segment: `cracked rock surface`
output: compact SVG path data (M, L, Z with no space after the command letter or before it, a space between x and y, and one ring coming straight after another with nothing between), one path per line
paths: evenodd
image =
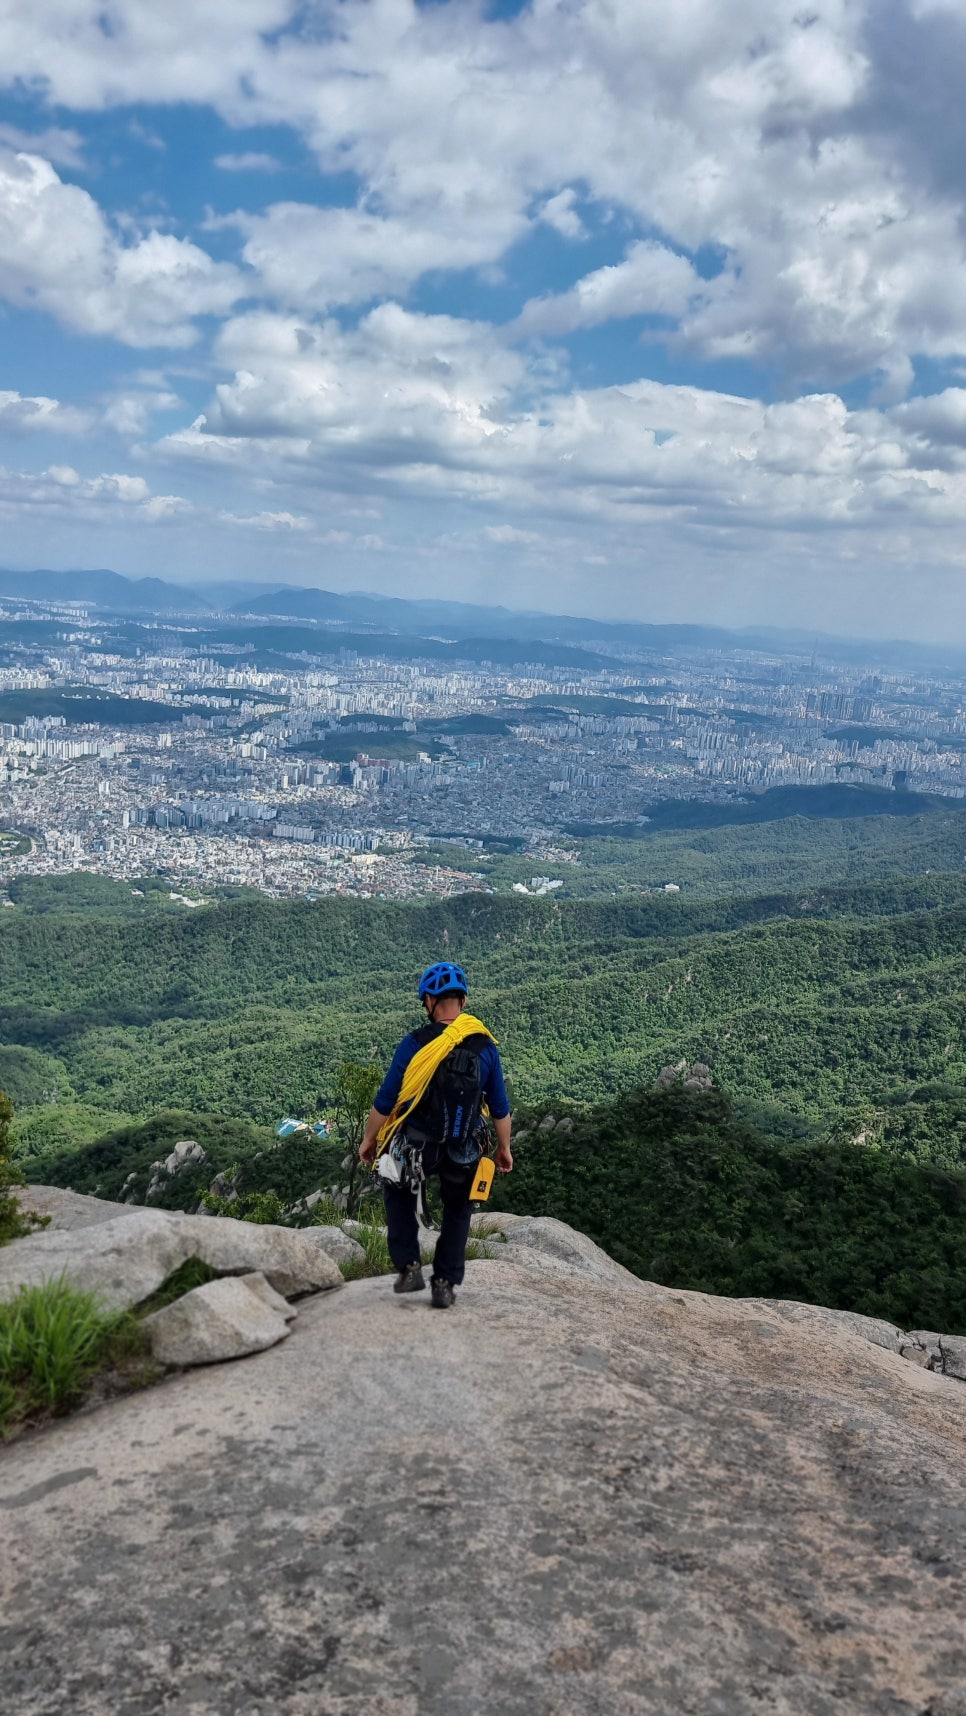
M0 1457L0 1598L3 1695L22 1716L420 1716L908 1716L965 1711L966 1412L962 1384L907 1361L839 1319L791 1318L779 1307L659 1289L618 1272L580 1272L576 1254L526 1263L522 1244L513 1259L472 1263L453 1311L432 1311L425 1295L394 1297L388 1279L364 1280L302 1302L291 1338L241 1363L183 1372L155 1388L20 1439Z

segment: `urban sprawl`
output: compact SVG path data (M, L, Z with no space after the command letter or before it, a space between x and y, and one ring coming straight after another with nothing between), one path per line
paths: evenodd
M470 852L497 841L534 858L534 878L519 889L546 893L579 861L581 837L646 822L655 805L671 799L745 799L770 787L853 783L962 798L966 792L966 699L962 685L892 673L749 652L623 653L590 672L523 660L540 649L521 643L519 664L454 664L419 657L403 660L341 647L337 628L318 627L318 655L305 652L302 626L296 654L266 668L254 625L250 665L238 643L213 644L209 627L195 648L183 623L175 646L161 623L126 624L127 651L111 649L110 629L83 608L8 604L0 617L9 633L24 621L24 634L0 671L0 791L0 878L85 870L131 882L160 875L187 906L217 887L249 887L274 896L340 893L392 899L483 886L470 862L448 863L434 849L446 841ZM39 617L48 637L29 641Z

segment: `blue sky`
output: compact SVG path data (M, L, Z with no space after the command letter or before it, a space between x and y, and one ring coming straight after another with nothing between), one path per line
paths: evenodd
M537 0L531 5L292 0L35 0L0 19L0 560L9 566L106 566L182 579L244 576L404 594L448 594L613 617L783 623L866 633L966 639L966 211L964 207L966 16L962 0L832 0L806 8L777 0Z

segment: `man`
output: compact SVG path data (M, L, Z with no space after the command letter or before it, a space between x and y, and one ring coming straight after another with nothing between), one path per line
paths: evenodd
M430 1285L433 1307L451 1307L465 1271L465 1251L471 1219L471 1194L482 1149L478 1119L480 1103L485 1102L498 1140L493 1164L501 1174L512 1171L510 1108L496 1041L480 1021L464 1013L468 991L464 970L449 962L437 962L422 973L418 996L430 1022L400 1042L370 1113L359 1155L368 1166L388 1147L405 1172L408 1153L421 1154L422 1176L439 1176L443 1214ZM404 1294L425 1289L419 1250L416 1187L383 1179L389 1252L398 1274L393 1291ZM445 1101L446 1078L459 1097ZM461 1124L465 1111L469 1117L467 1126Z

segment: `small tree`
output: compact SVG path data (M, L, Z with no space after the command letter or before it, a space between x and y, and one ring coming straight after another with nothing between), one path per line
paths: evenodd
M349 1176L344 1189L346 1215L354 1215L361 1201L372 1190L369 1175L359 1159L359 1150L365 1131L366 1122L381 1081L379 1069L371 1063L348 1062L338 1068L335 1098L336 1119L339 1141L347 1150L342 1162L342 1171Z
M22 1210L15 1196L15 1188L25 1184L24 1177L13 1161L10 1128L14 1112L12 1104L4 1092L0 1091L0 1245L29 1233L38 1227L46 1226L49 1218L43 1219Z
M880 1149L886 1113L869 1102L852 1102L840 1111L827 1137L829 1143L856 1145Z

